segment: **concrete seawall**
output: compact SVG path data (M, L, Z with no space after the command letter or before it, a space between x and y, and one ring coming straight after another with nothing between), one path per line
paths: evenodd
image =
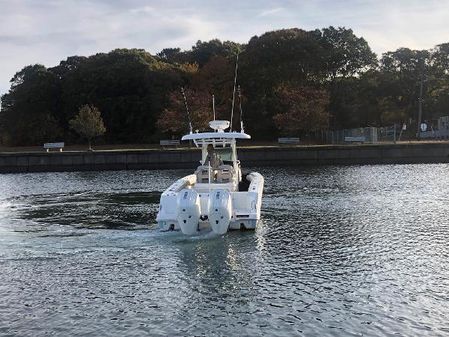
M342 165L375 164L435 163L449 163L449 143L416 143L410 144L323 146L264 147L256 147L240 148L239 153L239 158L243 166L308 165ZM64 171L111 170L159 169L180 168L195 168L200 159L200 152L196 149L175 149L171 150L130 150L83 152L56 152L0 153L0 173Z

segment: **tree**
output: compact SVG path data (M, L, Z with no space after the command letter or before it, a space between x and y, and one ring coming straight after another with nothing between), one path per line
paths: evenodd
M60 96L60 82L56 76L44 66L36 64L24 67L21 71L17 72L11 80L11 88L8 93L2 96L1 118L1 132L6 143L10 145L34 145L50 141L56 141L61 136L62 132L59 116L60 110L59 98Z
M207 42L197 41L196 45L192 47L190 54L190 62L194 62L198 63L200 67L204 66L212 57L217 56L221 56L229 58L233 58L238 53L242 50L243 46L237 43L229 41L222 42L218 39L214 39Z
M79 112L74 119L70 120L70 127L82 137L88 140L89 147L89 151L92 151L91 142L93 138L103 135L106 131L100 111L95 106L89 105L83 105L79 110Z
M418 105L420 93L420 88L419 83L423 79L423 103L425 115L424 119L430 118L431 112L428 108L427 99L428 79L431 72L430 65L430 53L426 50L413 50L406 48L400 48L395 51L384 53L380 62L380 76L378 95L384 123L388 121L402 122L408 119L414 119L416 124L418 120Z
M223 57L224 56L214 56L196 73L192 75L190 87L196 92L201 93L205 98L206 107L210 113L211 110L212 112L211 105L212 94L215 98L215 107L217 119L229 119L231 109L233 88L234 72L235 60Z
M319 30L307 31L296 28L273 31L251 38L240 58L239 71L239 81L248 100L244 107L247 129L253 136L267 140L276 137L276 129L273 124L273 116L279 112L279 99L277 90L282 84L287 82L292 86L299 86L319 85L325 75L325 68L322 61L324 50L320 40L321 34Z
M352 102L348 102L346 89L348 88L347 84L353 84L351 79L360 75L377 65L377 57L371 50L365 39L356 36L351 29L347 29L343 27L335 28L331 26L322 30L321 42L324 50L323 57L323 66L325 70L326 77L325 79L328 83L330 94L330 108L333 113L332 116L331 127L334 129L343 127L352 124L346 118L350 112L347 108L353 106ZM351 115L349 119L355 120Z
M300 132L307 133L314 132L328 127L329 114L328 110L329 100L329 96L327 92L321 89L310 87L295 87L288 84L284 84L275 90L279 98L279 103L282 111L273 116L276 127L286 134L293 133L295 134Z
M181 60L180 57L182 55L181 53L181 49L179 48L164 48L161 52L157 53L157 56L161 58L163 60L167 62L173 63L182 61Z
M208 123L212 118L212 94L215 98L216 119L229 119L230 117L233 85L234 65L235 60L227 58L223 56L212 56L207 63L195 71L190 72L189 80L190 84L185 92L189 107L192 123L194 129L204 130L208 128ZM188 125L184 101L179 89L172 91L169 95L169 102L167 106L159 117L157 124L159 130L165 133L173 135L177 135L188 132Z
M73 136L68 123L80 106L87 103L92 103L103 112L102 117L108 129L104 139L110 143L142 143L155 141L157 137L156 121L159 114L168 104L168 93L181 85L185 78L190 77L187 67L169 64L156 58L146 51L139 49L117 49L110 52L93 55L83 60L72 57L51 70L62 74L62 95L61 99L67 140Z
M241 56L242 73L247 77L251 76L253 81L260 84L277 85L283 81L313 82L322 78L322 73L325 71L323 58L324 52L323 46L320 40L321 34L319 30L307 31L296 28L279 30L265 33L259 37L256 36L251 39Z
M170 92L169 99L169 105L162 113L157 121L157 126L162 132L171 134L172 135L178 135L185 134L190 131L188 127L188 118L186 112L184 100L180 90ZM208 123L212 118L212 111L211 107L212 103L212 99L208 92L191 89L185 89L185 95L187 99L192 126L194 130L204 130L208 128Z
M0 132L4 142L10 145L35 145L42 142L64 140L71 143L76 137L69 123L82 105L90 102L103 112L102 117L108 130L104 138L109 144L146 143L158 141L162 132L179 134L188 131L184 103L178 87L185 87L192 115L194 129L206 128L211 116L211 94L215 95L216 117L229 119L230 115L236 54L239 53L238 83L242 90L242 100L247 130L254 138L271 140L278 136L279 127L288 128L288 122L300 117L299 110L292 110L310 94L312 101L323 101L328 97L327 115L332 117L328 123L334 128L350 128L369 125L381 126L385 123L399 123L417 117L420 78L424 78L423 87L423 120L449 114L449 43L443 43L430 50L412 50L403 48L384 54L379 62L364 38L355 35L351 29L330 27L308 31L296 28L272 31L254 37L246 44L217 40L199 41L189 50L166 48L155 56L142 49L118 49L85 57L72 55L55 67L47 68L41 65L31 65L23 68L12 78L10 91L1 97ZM324 116L318 109L309 116ZM317 92L327 93L320 100ZM317 122L319 127L324 126L320 117ZM278 120L277 128L272 120Z
M428 94L426 108L434 113L435 117L439 117L443 114L449 114L449 43L445 43L436 46L431 52L430 57L431 66L428 72L427 80Z
M377 65L377 59L376 54L372 52L367 42L364 38L356 36L351 29L347 29L343 27L335 28L331 26L322 30L322 39L324 50L326 51L324 59L329 77L332 82L338 77L344 78L349 76L353 76Z

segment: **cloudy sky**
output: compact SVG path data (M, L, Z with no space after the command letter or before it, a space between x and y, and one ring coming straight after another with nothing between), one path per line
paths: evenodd
M37 63L52 67L71 55L90 55L97 52L107 52L115 48L143 48L154 54L167 46L188 49L198 40L220 39L246 42L253 36L275 29L297 27L305 29L321 28L331 26L343 26L353 29L356 35L364 37L377 54L403 47L418 49L427 49L444 42L449 42L449 0L286 0L278 1L262 0L258 1L214 0L59 0L0 0L0 95L9 89L9 81L16 71L27 65Z

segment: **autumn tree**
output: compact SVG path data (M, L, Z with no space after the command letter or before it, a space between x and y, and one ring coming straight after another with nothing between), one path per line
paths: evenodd
M281 111L274 115L273 119L277 128L283 133L287 135L292 134L314 132L328 127L329 113L328 109L329 101L329 95L325 90L317 88L304 86L300 87L293 86L289 84L283 84L275 90L279 100L279 106Z
M185 94L187 101L194 130L198 129L203 130L208 129L208 122L213 119L212 102L212 94L215 98L216 119L229 119L230 115L232 99L234 67L235 59L222 56L213 56L200 68L193 68L189 73L189 87L185 89ZM158 128L165 133L173 135L179 135L188 131L188 119L183 96L179 88L169 93L169 104L163 111L159 117L157 124Z
M89 105L83 105L79 110L78 114L70 121L70 127L83 138L87 139L89 147L89 151L92 151L91 143L93 138L103 135L106 131L102 117L100 111L95 106Z
M157 126L163 133L180 136L189 132L189 117L187 113L183 96L180 90L169 93L169 106L162 112L157 121ZM212 98L207 91L197 91L189 88L184 90L186 98L193 130L206 130L208 127L208 123L212 118Z
M203 92L203 95L209 94L208 108L211 112L211 96L214 95L215 99L215 107L218 120L219 119L229 119L230 115L232 99L234 74L235 59L232 59L221 56L214 56L195 74L192 76L191 83L191 88L198 92Z

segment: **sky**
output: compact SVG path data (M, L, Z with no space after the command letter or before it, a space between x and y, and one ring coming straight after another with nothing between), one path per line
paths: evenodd
M0 95L8 91L10 86L9 81L15 73L27 65L39 63L51 68L69 56L78 55L88 56L100 52L107 52L116 48L142 48L154 54L167 47L177 47L188 49L199 40L205 41L215 38L245 43L253 36L277 29L298 27L307 30L332 26L351 28L357 36L364 37L377 55L403 47L414 49L429 49L440 43L449 42L449 0L295 0L270 1L214 0L204 1L194 0L12 0L0 0Z

